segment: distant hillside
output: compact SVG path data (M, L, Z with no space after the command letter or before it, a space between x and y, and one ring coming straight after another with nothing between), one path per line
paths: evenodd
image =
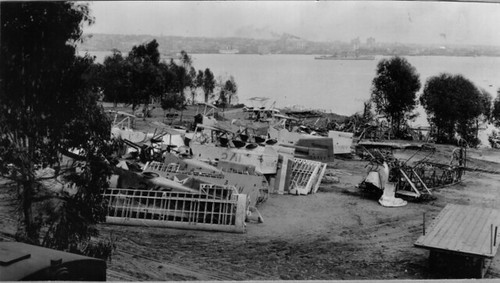
M222 49L230 47L239 50L239 54L331 54L356 51L357 55L382 55L386 56L401 55L411 55L466 56L500 56L500 48L488 46L428 46L415 44L381 43L372 38L364 43L357 40L349 43L337 41L333 42L312 42L291 34L278 34L266 28L255 28L251 26L239 28L239 37L221 38L168 36L136 35L98 34L84 34L86 40L78 47L82 51L109 51L113 49L117 49L123 52L128 52L134 46L156 39L159 44L159 51L164 55L173 55L183 50L189 53L201 53L206 54L217 53Z
M251 25L247 26L244 26L237 29L234 34L238 37L256 39L270 40L274 40L279 39L281 35L280 34L273 31L268 27L257 28Z
M137 35L96 34L95 34L88 34L85 41L79 47L80 50L96 51L108 51L113 49L117 49L123 52L128 52L134 46L156 39L159 44L159 49L162 54L175 54L184 49L187 53L217 53L228 46L238 49L240 54L256 54L261 52L261 50L267 50L267 53L303 53L320 52L322 47L327 48L321 44L307 41L295 36L287 34L280 35L276 34L268 35L269 39L258 39L238 37L230 38L213 38L191 37L167 36ZM250 36L256 36L249 29L247 35ZM310 48L303 48L308 45Z

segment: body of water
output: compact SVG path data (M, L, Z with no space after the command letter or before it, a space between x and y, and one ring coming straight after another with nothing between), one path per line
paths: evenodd
M374 60L315 60L313 55L274 55L212 54L192 54L193 65L197 70L210 68L216 77L228 78L232 74L238 86L238 94L239 102L256 107L248 99L252 97L269 97L266 107L276 101L276 107L298 106L307 109L319 109L343 115L350 115L363 110L363 102L370 98L371 83L376 73L376 65L382 57L378 57ZM470 80L477 86L486 90L495 98L500 87L500 57L460 57L438 56L404 56L415 67L420 76L422 87L418 94L420 95L428 78L444 72L454 74L461 74ZM424 110L419 106L416 110L422 114L413 124L418 125L427 125ZM96 57L96 62L102 62L105 56L111 52L92 52Z

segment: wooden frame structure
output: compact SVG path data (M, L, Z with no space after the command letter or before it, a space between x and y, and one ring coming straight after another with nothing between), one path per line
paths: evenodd
M416 247L430 250L429 260L431 269L437 271L451 272L456 276L470 278L472 277L479 278L483 277L497 252L499 244L497 232L500 225L500 211L492 209L470 206L448 204L440 213L427 230L425 227L425 217L424 220L424 234L415 243Z
M297 194L306 195L310 193L316 193L318 189L324 175L326 171L326 165L325 163L308 160L304 159L294 158L292 160L292 168L290 178L290 188L289 190L291 194Z
M118 189L108 189L103 195L108 205L106 223L124 225L166 227L171 228L236 232L241 233L245 232L245 221L247 209L247 195L237 193L234 187L205 184L200 184L200 193L179 192L156 190Z

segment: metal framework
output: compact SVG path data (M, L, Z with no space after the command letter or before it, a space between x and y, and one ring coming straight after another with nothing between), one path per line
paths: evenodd
M212 184L221 185L227 185L234 186L238 193L247 195L249 205L255 207L267 200L269 196L269 186L264 176L257 174L251 174L246 170L242 169L240 170L236 167L231 167L230 170L223 170L215 172L209 172L202 170L193 170L187 171L180 170L180 164L176 163L162 163L153 161L145 165L144 172L153 172L170 179L175 179L176 174L189 176Z
M291 186L290 191L291 194L299 194L306 195L310 193L316 193L318 189L326 170L326 165L325 163L308 160L304 159L294 158L292 164L292 172L290 178L290 182Z
M392 174L396 176L396 194L407 196L409 197L420 198L424 196L431 196L432 194L428 187L426 183L418 173L411 167L404 166L404 167L395 168L395 173Z
M422 179L430 188L439 187L443 186L457 183L461 181L461 177L463 176L465 168L461 166L451 166L443 164L433 163L428 162L418 165L413 169L420 175Z
M372 162L372 167L376 162L377 157L382 158L388 162L391 169L389 177L389 181L396 183L396 194L418 199L432 196L431 189L448 185L459 183L466 169L466 160L467 152L465 147L456 148L453 152L449 164L443 164L426 161L427 156L412 166L406 164L413 156L409 158L406 162L402 162L396 159L391 151L375 149L369 150L362 147Z
M234 187L206 184L201 184L200 193L195 193L164 191L158 191L130 189L108 189L103 195L108 204L106 222L111 224L164 227L186 229L207 230L245 233L245 221L247 206L247 195L237 193Z

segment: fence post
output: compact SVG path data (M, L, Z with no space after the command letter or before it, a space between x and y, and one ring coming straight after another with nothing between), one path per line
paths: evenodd
M426 233L426 223L425 210L423 213L423 235L427 234Z

